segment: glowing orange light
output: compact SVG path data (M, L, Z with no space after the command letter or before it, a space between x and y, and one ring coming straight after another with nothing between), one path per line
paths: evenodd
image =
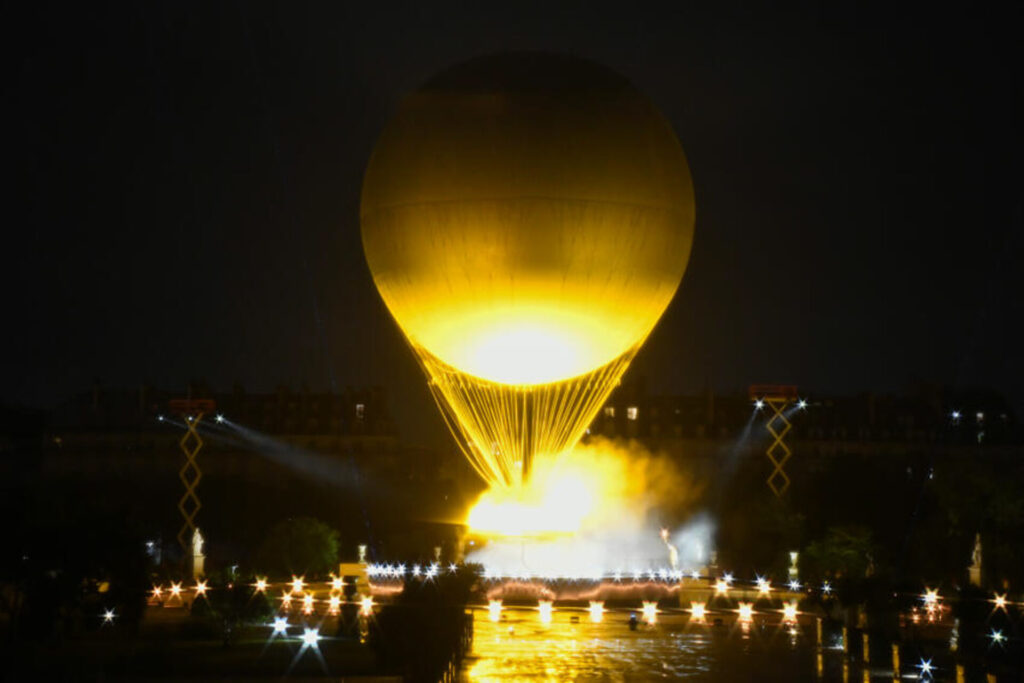
M291 584L293 593L298 593L302 592L304 585L304 577L293 577Z
M489 621L496 622L500 621L502 606L502 600L491 600L488 605Z
M312 613L314 608L314 599L312 594L306 594L303 599L303 613L308 615Z
M783 620L787 623L794 623L797 619L797 610L798 604L795 600L791 602L786 603L783 608Z
M757 581L758 591L760 595L765 596L769 595L772 589L770 581L766 579L758 579Z
M374 602L372 596L367 595L361 598L360 605L360 614L363 616L372 616L373 612Z
M645 622L652 625L656 622L658 609L657 608L657 601L644 601L642 604L642 615Z
M595 623L599 623L603 621L604 611L604 605L603 601L589 601L589 613L591 622Z
M265 578L257 578L257 579L254 585L257 592L265 592L268 586L267 582Z
M748 603L740 602L738 606L739 621L748 623L752 620L753 614L753 607L752 603Z
M704 621L706 617L706 603L702 602L691 602L691 617L695 620L700 621Z
M291 605L292 600L292 596L289 592L284 592L281 597L282 605L282 609L289 609Z
M172 583L170 589L172 597L179 597L182 590L181 586L181 582L178 583Z
M1005 594L1001 595L995 593L993 601L995 605L996 609L1000 609L1005 610L1007 605L1007 598Z
M550 624L553 617L553 603L549 600L542 600L538 602L539 618L542 624Z
M723 579L718 579L715 584L715 592L716 596L723 596L727 595L730 587L728 583Z
M205 595L208 587L207 583L204 579L203 581L198 581L195 587L195 592L196 596Z
M342 577L333 577L331 581L331 586L333 591L339 591L343 590L344 582Z
M157 599L162 596L162 589L159 585L155 585L152 590L152 597Z
M334 595L329 598L329 613L334 615L338 614L340 609L340 597Z
M939 598L938 589L926 589L925 594L923 597L923 600L926 606L933 608L938 604Z

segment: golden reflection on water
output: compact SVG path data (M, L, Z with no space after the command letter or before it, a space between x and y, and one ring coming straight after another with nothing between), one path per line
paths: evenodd
M524 679L559 681L586 679L619 680L659 677L675 678L709 672L709 626L690 626L688 615L660 616L656 625L645 624L636 610L639 623L636 630L630 630L628 611L607 611L600 622L591 621L586 608L575 610L555 609L550 623L542 623L536 610L505 608L500 622L490 622L486 608L475 612L473 652L463 671L463 680L477 682L520 680Z

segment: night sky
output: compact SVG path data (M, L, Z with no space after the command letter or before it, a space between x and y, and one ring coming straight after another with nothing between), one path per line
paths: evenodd
M705 3L715 10L642 11L635 3L551 5L467 3L460 10L423 2L384 10L379 3L259 4L242 2L48 6L33 3L5 8L6 217L1 267L5 296L0 352L0 401L46 407L101 380L105 386L137 387L142 381L173 390L199 378L224 391L237 382L252 390L384 385L401 432L412 439L432 439L443 430L419 369L374 289L359 243L358 208L362 174L376 137L402 97L445 66L484 53L517 48L566 52L606 64L634 81L670 118L689 158L697 195L696 236L689 269L674 301L630 370L656 392L694 392L709 382L720 391L739 391L752 382L792 382L816 394L906 390L918 381L1002 390L1021 411L1023 374L1021 88L1018 23L1005 7L961 4L953 15L934 3L900 16L833 2L828 10L744 11L735 3Z

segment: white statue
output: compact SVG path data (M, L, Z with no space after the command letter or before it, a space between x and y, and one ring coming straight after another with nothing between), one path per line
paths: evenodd
M203 550L204 540L198 528L193 530L192 541L192 546L193 554L191 560L193 578L197 580L204 575L205 556L203 554Z
M980 533L977 533L972 554L972 564L968 567L969 581L973 586L981 587L982 544L981 543Z
M198 527L193 530L192 538L193 556L203 556L203 551L204 540Z

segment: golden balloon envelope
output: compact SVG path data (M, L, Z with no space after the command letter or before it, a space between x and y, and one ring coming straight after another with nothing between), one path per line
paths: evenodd
M644 340L670 301L685 271L692 241L694 217L693 189L685 157L672 129L655 107L622 77L596 64L568 57L532 54L505 54L477 59L443 72L405 100L380 137L365 174L361 210L363 244L373 278L390 311L412 343L448 365L478 378L506 384L536 385L583 375L615 359Z
M361 204L362 239L368 263L378 289L430 377L432 391L466 455L488 483L506 486L525 484L536 455L558 456L576 443L671 300L684 274L692 243L694 216L693 187L684 154L667 120L625 78L599 65L565 56L524 53L482 57L448 69L406 99L383 131L366 169Z

